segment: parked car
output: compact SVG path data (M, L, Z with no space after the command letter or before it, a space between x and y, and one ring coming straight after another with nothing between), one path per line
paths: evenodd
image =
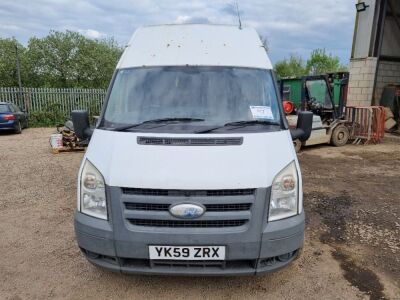
M271 63L259 37L254 29L215 25L194 24L141 27L134 35L119 62L102 113L94 131L90 129L87 111L73 111L72 118L76 135L82 139L91 137L79 174L77 209L75 213L75 229L79 247L91 263L117 272L151 274L190 275L233 275L256 274L278 270L298 257L303 246L305 223L301 173L292 140L307 140L311 133L312 112L299 112L298 129L288 129Z
M27 113L20 109L17 105L10 103L4 102L0 102L0 131L7 130L12 130L17 133L21 133L23 128L28 128L28 117Z

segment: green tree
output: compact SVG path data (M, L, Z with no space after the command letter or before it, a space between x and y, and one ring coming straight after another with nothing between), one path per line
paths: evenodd
M87 40L79 51L77 59L79 63L76 67L78 85L84 87L98 87L107 88L119 58L122 54L122 50L113 38L109 39L103 40Z
M112 39L108 40L91 40L76 32L69 31L63 32L51 31L48 36L39 39L35 37L31 38L28 43L28 47L26 55L28 59L28 69L30 70L31 86L36 87L57 87L61 88L66 87L103 88L107 87L115 67L122 52L122 48Z
M332 72L347 71L347 67L340 64L340 58L327 53L325 49L317 49L313 50L307 63L306 68L308 74L316 75L321 74Z
M276 74L280 77L295 77L299 76L306 75L307 71L306 68L305 63L301 57L293 55L288 59L285 59L276 63L275 66L275 70Z
M307 75L315 75L324 74L332 72L343 72L348 71L347 66L341 64L339 58L331 54L327 54L326 49L317 49L312 51L309 59L305 62L300 56L292 55L289 59L285 59L276 63L275 66L275 72L281 77L295 77Z
M0 86L7 87L18 86L18 81L16 67L16 47L18 47L21 69L21 74L24 74L26 71L26 60L25 58L26 50L18 41L13 38L9 38L5 39L0 38ZM23 80L27 78L23 78Z

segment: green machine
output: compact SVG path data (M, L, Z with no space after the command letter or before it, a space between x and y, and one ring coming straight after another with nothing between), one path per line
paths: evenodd
M335 73L329 73L325 75L329 83L329 87L331 90L333 100L335 107L339 109L340 105L344 107L347 99L347 90L349 74L348 72L337 72ZM283 96L283 100L290 101L294 104L297 109L299 109L301 104L302 92L302 85L304 81L308 81L307 79L314 76L302 76L304 77L285 78L280 80L281 83L283 83L283 88L282 92ZM326 101L327 93L327 88L325 82L319 81L309 81L308 85L307 87L311 96L316 99L319 103L323 103Z
M309 76L304 76L296 78L286 78L280 80L280 86L282 98L289 125L295 127L297 122L297 113L300 111L312 111L314 116L313 119L313 129L310 137L306 142L300 143L300 141L294 143L297 151L303 146L322 144L331 144L337 146L342 146L346 144L349 138L349 130L347 122L343 117L347 97L348 73L332 73L332 74Z

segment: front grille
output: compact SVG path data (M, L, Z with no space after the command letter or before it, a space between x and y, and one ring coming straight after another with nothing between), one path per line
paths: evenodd
M163 204L145 203L125 203L125 205L126 209L130 210L134 210L153 211L168 211L170 206L170 204Z
M250 210L251 206L251 203L241 203L237 204L209 204L205 205L207 211L213 212L226 211L245 211Z
M246 211L251 209L251 203L239 203L237 204L205 204L206 211L210 212L233 211ZM126 202L125 205L126 209L131 210L155 211L168 211L171 204L142 203L134 203Z
M130 188L122 188L123 194L132 195L155 196L165 196L188 197L198 197L229 196L239 196L252 195L255 193L255 189L236 189L214 190L181 190L159 189L152 189Z
M161 268L165 267L172 268L170 267L181 269L195 268L210 269L232 269L255 268L258 261L254 260L244 260L210 261L194 261L172 260L156 260L142 259L120 258L121 265L125 267L142 268Z
M141 145L153 145L176 146L229 146L242 145L243 141L243 137L223 138L180 138L158 137L137 137L137 143Z
M194 228L212 228L231 227L235 227L242 226L248 222L248 220L205 220L201 221L197 220L165 220L143 219L127 219L131 224L136 226L157 227L168 227L183 228L187 227Z
M185 190L163 189L131 188L121 188L122 195L121 195L124 217L127 225L139 226L150 231L156 228L199 228L212 228L216 229L221 228L236 228L238 231L243 229L243 225L250 224L256 197L258 193L256 189L234 189L212 190ZM198 219L184 219L176 217L169 213L171 205L183 204L188 203L198 204L205 207L205 211L203 217ZM130 227L131 231L136 229Z

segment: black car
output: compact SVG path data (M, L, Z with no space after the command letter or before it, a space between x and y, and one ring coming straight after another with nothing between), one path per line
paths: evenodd
M13 130L17 133L21 133L22 129L28 127L28 116L26 112L22 111L19 107L14 104L5 102L0 102L0 131L7 130Z

